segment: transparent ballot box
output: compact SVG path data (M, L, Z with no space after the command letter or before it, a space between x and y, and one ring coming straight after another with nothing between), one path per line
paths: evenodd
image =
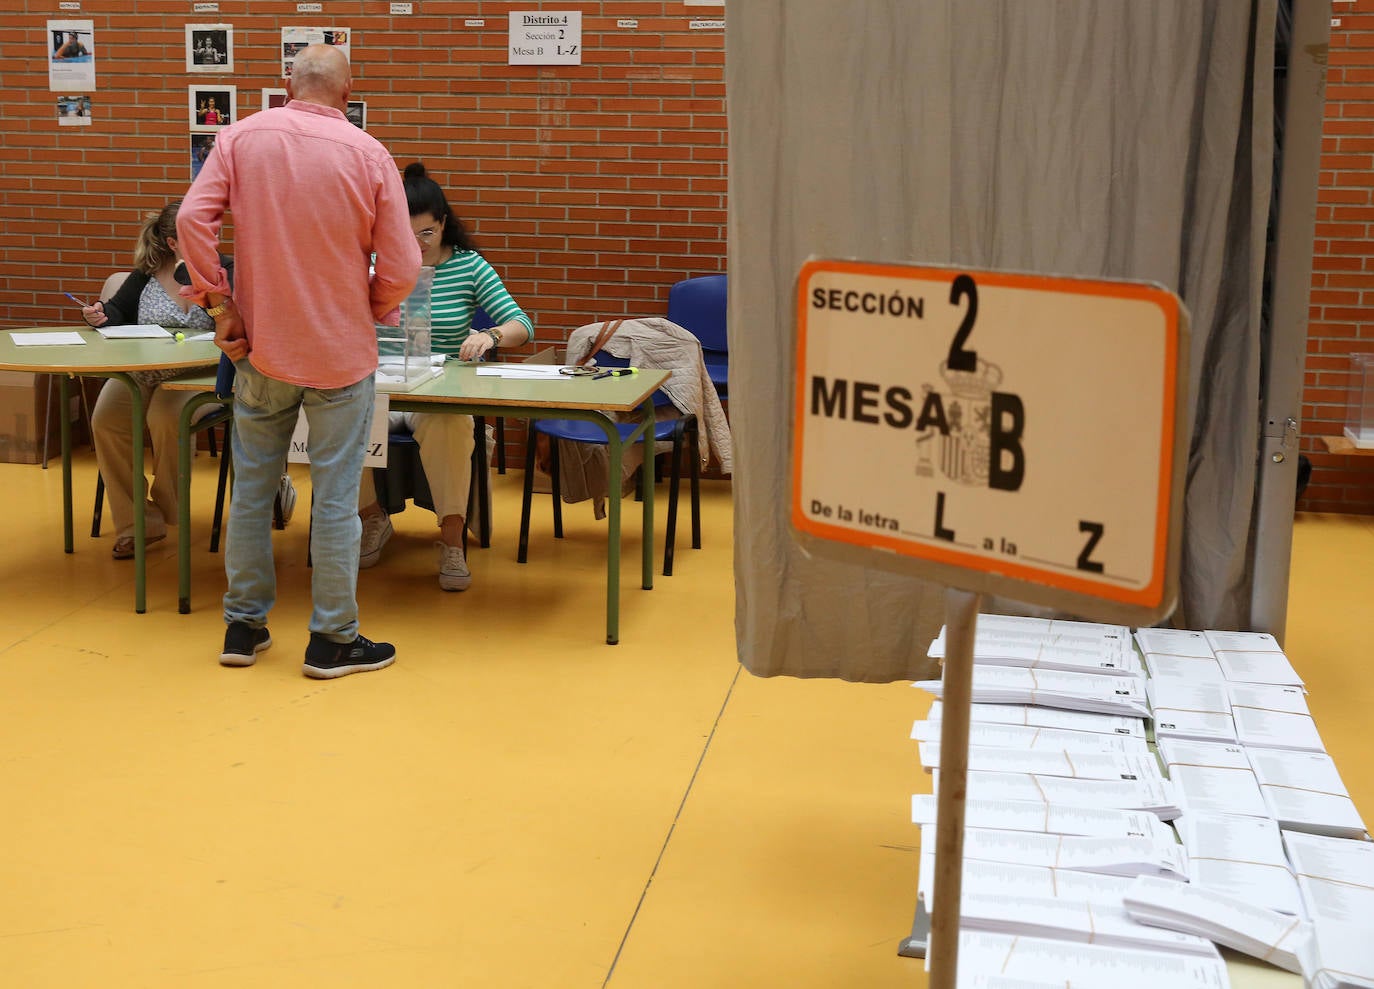
M1355 354L1350 357L1350 368L1346 423L1344 431L1345 436L1359 449L1374 449L1374 354Z
M433 267L422 267L414 290L401 304L399 326L376 324L379 364L376 378L378 391L406 392L442 373L442 363L436 365L431 349L431 299L434 271Z

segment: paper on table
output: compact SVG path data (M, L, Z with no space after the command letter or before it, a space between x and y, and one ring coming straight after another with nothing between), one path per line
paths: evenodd
M1098 673L1106 675L1140 676L1143 672L1127 629L1117 626L1082 625L1075 623L1019 619L1012 625L994 616L979 618L973 652L974 662L995 665ZM945 631L943 627L927 652L933 658L942 658L945 653Z
M1167 738L1159 740L1158 749L1182 802L1185 812L1212 812L1267 817L1269 812L1245 750L1237 745Z
M1020 704L975 703L970 705L970 719L972 723L987 724L1007 724L1060 729L1088 733L1103 733L1142 739L1146 737L1143 717L1060 710ZM927 716L930 721L940 721L942 713L942 701L936 700L931 705Z
M1152 654L1185 658L1213 658L1213 651L1204 633L1196 631L1164 628L1140 628L1133 635L1142 652L1148 656Z
M83 345L87 342L75 331L37 332L22 332L12 331L10 335L15 346L50 346Z
M1148 708L1142 680L1132 677L975 664L973 672L972 703L1026 703L1053 708L1100 713L1147 716ZM917 686L938 696L942 696L942 681L917 681Z
M1326 920L1368 924L1374 913L1374 842L1341 838L1325 837L1283 830L1282 837L1290 861L1296 873L1308 916L1319 923Z
M1163 778L1156 761L1151 754L1050 751L1026 751L1022 749L972 746L968 749L968 768L972 771L1000 772L1101 780L1158 780ZM927 770L940 767L940 743L919 743L920 760Z
M1173 737L1225 742L1235 742L1236 728L1232 718L1230 700L1223 683L1186 680L1174 677L1152 677L1146 682L1147 694L1151 703L1157 738Z
M1303 682L1272 635L1267 633L1210 631L1205 634L1228 681L1248 683L1260 683L1301 686Z
M1106 838L966 828L964 838L964 856L966 861L984 861L1036 866L1121 876L1152 875L1187 880L1187 865L1183 847L1176 844L1162 844L1148 838ZM921 828L921 847L935 848L935 827L924 824Z
M1133 877L1112 876L1061 869L1005 863L970 860L963 863L961 885L965 894L972 892L985 894L1002 892L1009 895L1064 899L1079 902L1119 906L1125 891L1135 881ZM934 908L935 853L933 847L922 846L918 879L918 894L929 911Z
M1259 684L1231 683L1227 688L1239 741L1248 746L1290 749L1319 752L1326 750L1308 709L1304 690L1300 687Z
M1226 683L1226 678L1217 660L1210 656L1202 658L1175 656L1156 653L1146 653L1144 657L1145 664L1151 677L1158 678L1168 677L1183 679L1190 682L1203 682Z
M134 324L112 325L108 324L96 328L103 338L110 339L144 339L171 338L173 334L162 326L151 324Z
M519 378L549 380L574 380L574 376L561 374L559 365L535 365L504 363L478 365L475 373L479 376L489 376L505 378Z
M1026 726L976 722L969 725L969 745L976 745L1042 751L1147 752L1145 739L1133 736ZM936 719L914 722L911 738L919 741L938 742L941 736L942 723Z
M1230 985L1224 961L1215 951L1209 955L1107 946L985 932L965 932L959 936L959 986L981 989L1024 989L1028 986L1110 986L1116 989L1226 989Z
M984 800L970 797L965 804L965 826L1001 830L1101 837L1136 838L1148 837L1162 844L1173 840L1173 831L1152 814L1145 812L1016 800ZM912 797L912 822L919 825L936 824L936 796L919 794Z
M1052 898L1012 896L1004 892L977 893L965 890L961 898L960 929L992 931L1078 942L1185 953L1214 957L1216 953L1211 941L1192 933L1145 925L1131 918L1121 903L1097 904ZM1165 880L1157 880L1171 885L1184 886Z
M1177 822L1186 852L1190 881L1200 886L1233 896L1278 912L1296 916L1302 916L1302 902L1298 887L1284 852L1277 824L1270 819L1223 814L1186 814Z
M1363 837L1365 826L1332 759L1325 753L1301 752L1273 749L1249 748L1247 754L1271 816L1287 829L1350 838Z
M1282 914L1232 896L1182 883L1148 877L1137 877L1124 896L1125 909L1129 916L1142 923L1198 935L1296 973L1302 972L1296 954L1297 946L1310 936L1310 926L1298 917Z
M966 775L967 795L968 799L1007 800L1037 800L1053 804L1147 811L1166 821L1178 817L1181 811L1171 783L1159 779L1132 781L1085 780L1027 774L973 771ZM936 770L933 775L933 791L938 794L940 781L939 774Z
M1374 940L1369 937L1369 925L1367 919L1358 924L1333 921L1323 921L1313 925L1313 935L1299 947L1299 957L1306 983L1314 989L1343 989L1347 987L1374 988ZM961 966L963 956L961 939Z

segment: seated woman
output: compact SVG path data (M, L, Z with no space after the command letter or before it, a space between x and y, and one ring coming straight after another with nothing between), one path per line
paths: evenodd
M151 324L193 332L214 331L214 320L201 309L182 298L172 273L180 257L176 235L176 219L180 203L175 201L144 221L134 252L134 270L111 298L81 309L88 326ZM123 383L111 380L104 384L92 412L91 423L98 466L105 483L116 531L113 558L126 560L134 555L131 395ZM146 543L162 540L177 517L177 458L179 415L194 393L170 391L157 387L164 379L187 373L187 368L133 373L142 393L153 452L151 467L154 476L145 513ZM225 258L222 263L232 273L232 259Z
M498 275L483 257L448 204L443 191L418 162L406 167L404 181L412 226L422 251L422 264L435 267L431 306L431 350L467 361L478 360L498 345L519 346L533 337L533 323L507 291ZM471 457L474 447L473 420L465 414L392 413L390 419L391 428L407 427L413 433L435 505L439 528L439 586L446 591L463 591L471 585L471 577L462 545L471 480ZM364 470L358 508L363 526L360 556L361 568L374 566L393 530L388 516L378 502L372 470ZM480 306L497 325L475 333L471 329L473 314Z

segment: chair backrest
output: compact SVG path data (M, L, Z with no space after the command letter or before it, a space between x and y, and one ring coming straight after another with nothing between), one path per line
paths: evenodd
M110 274L105 281L100 291L98 298L102 301L107 301L115 295L124 282L132 273L128 271L118 271Z
M496 325L493 319L481 307L477 307L474 311L471 323L471 330L475 332L494 327Z
M726 328L727 300L727 275L717 274L685 279L674 284L669 293L667 318L688 330L700 340L704 351L728 353L728 341Z

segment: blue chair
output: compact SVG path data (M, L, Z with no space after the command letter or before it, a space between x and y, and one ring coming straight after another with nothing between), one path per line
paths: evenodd
M517 559L520 564L527 562L528 538L532 498L537 433L550 438L550 473L555 538L563 538L561 484L558 452L559 440L606 445L606 435L597 424L582 420L540 419L532 422L527 438L520 535ZM669 499L666 527L663 574L670 577L673 573L674 553L682 452L685 439L690 466L692 533L692 548L701 549L700 508L700 470L698 422L694 414L658 421L653 431L655 441L672 442ZM629 361L616 358L603 350L597 356L597 365L603 367L626 367ZM640 471L640 485L653 483L648 474L653 455L650 451ZM672 404L661 389L652 395L655 408ZM628 437L637 424L618 425L622 437ZM611 478L608 483L621 484L620 478Z
M728 388L727 288L727 275L715 274L684 279L674 284L669 291L667 318L691 332L701 343L708 374L719 395L726 396Z

